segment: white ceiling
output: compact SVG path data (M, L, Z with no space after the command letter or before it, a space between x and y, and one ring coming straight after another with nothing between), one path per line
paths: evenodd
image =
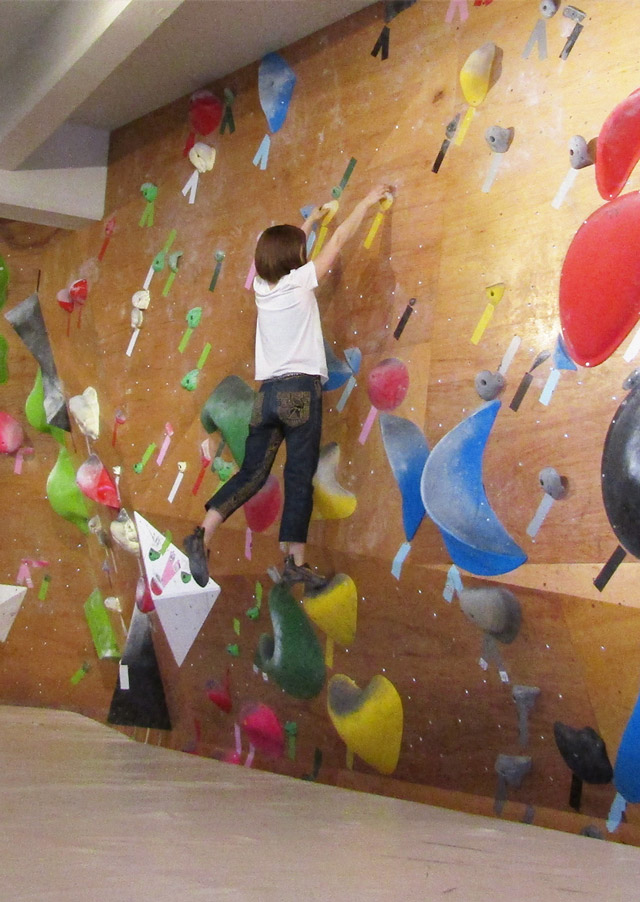
M114 129L296 41L371 4L371 0L147 0L0 0L0 95L3 104L0 119L0 216L73 228L103 216L108 134Z

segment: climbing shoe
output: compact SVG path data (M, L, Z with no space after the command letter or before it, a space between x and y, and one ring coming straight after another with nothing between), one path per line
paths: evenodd
M286 555L284 570L282 577L282 582L291 585L298 583L303 583L306 589L317 591L325 587L328 582L327 578L314 572L307 563L300 565L295 563L292 555Z
M197 584L202 587L206 586L209 580L209 575L207 555L204 544L204 529L201 527L196 527L193 533L187 536L183 542L183 547L188 557L189 563L189 568L192 576Z

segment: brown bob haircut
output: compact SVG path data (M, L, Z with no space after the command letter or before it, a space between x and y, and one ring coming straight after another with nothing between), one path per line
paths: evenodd
M292 225L283 224L270 227L263 232L257 242L255 254L255 267L258 275L271 284L275 284L283 277L307 262L306 247L306 236L302 229Z

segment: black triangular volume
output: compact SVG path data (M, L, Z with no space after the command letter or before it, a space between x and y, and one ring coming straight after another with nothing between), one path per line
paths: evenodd
M142 613L135 606L121 663L128 668L129 689L122 689L119 678L113 695L107 722L123 726L130 726L164 730L171 730L171 722L166 702L164 689L154 649L148 615Z
M415 4L417 0L391 0L391 2L385 2L385 22L389 22L397 15Z

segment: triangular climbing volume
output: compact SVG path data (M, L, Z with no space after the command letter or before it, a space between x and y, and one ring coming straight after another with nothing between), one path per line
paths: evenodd
M135 511L134 516L139 538L143 563L156 611L177 664L181 665L202 627L220 592L220 587L210 578L206 587L200 588L191 576L186 555L169 542L162 534Z
M0 585L0 641L6 641L9 632L18 613L27 590L26 587L7 585Z
M107 721L114 724L154 729L171 730L171 722L166 703L164 689L154 649L149 615L141 612L134 606L133 613L124 651L120 664L120 675L112 699ZM123 678L126 673L126 684Z

